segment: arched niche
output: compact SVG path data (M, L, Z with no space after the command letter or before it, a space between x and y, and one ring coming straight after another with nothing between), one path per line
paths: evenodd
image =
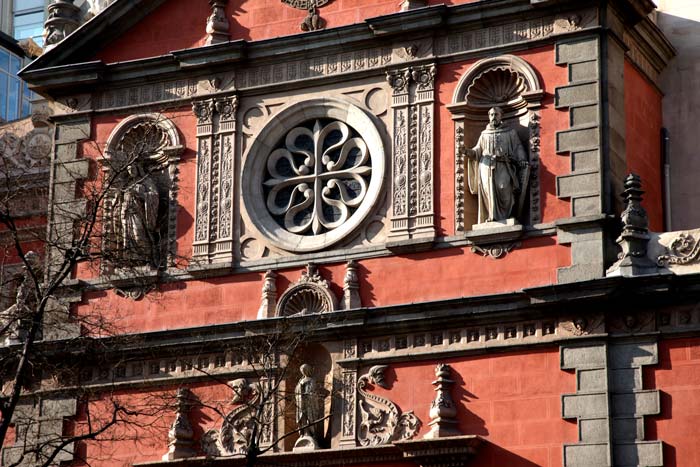
M478 208L476 198L470 195L467 188L465 160L458 150L460 146L472 147L488 122L488 111L491 107L498 106L503 110L503 120L517 131L524 146L527 150L531 168L527 199L529 204L524 207L519 220L526 224L535 224L540 222L539 183L539 116L538 112L544 93L537 74L530 64L521 58L513 55L503 55L479 60L460 78L451 103L448 108L452 115L455 131L455 229L457 234L471 229L471 225L475 223Z
M183 148L177 128L171 120L158 112L128 116L114 128L107 141L104 158L101 162L105 181L109 186L105 201L104 250L107 254L102 270L107 273L126 268L160 269L174 265L176 254L176 229L177 215L178 165ZM123 207L125 193L138 182L149 187L139 189L153 193L151 207L155 206L155 227L148 234L150 244L149 255L139 251L138 257L129 257L127 242L128 230L125 226L124 213L128 210ZM158 200L155 204L155 192Z

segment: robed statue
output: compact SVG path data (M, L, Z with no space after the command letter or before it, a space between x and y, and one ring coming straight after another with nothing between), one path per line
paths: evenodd
M158 188L150 175L146 173L140 165L133 163L126 168L127 180L117 192L113 210L114 230L116 234L120 255L123 260L131 261L135 264L142 263L154 263L157 256L156 252L159 238L158 214L160 199Z
M473 148L461 148L468 160L467 175L470 193L478 196L478 223L501 222L518 216L522 209L529 176L529 165L527 155L516 131L502 123L503 111L498 107L493 107L488 111L489 122L486 128L481 134L477 143Z
M312 450L318 448L318 440L322 425L322 411L320 396L316 382L312 376L313 368L307 364L301 364L300 371L302 376L295 387L296 417L297 429L301 437L295 442L294 450Z

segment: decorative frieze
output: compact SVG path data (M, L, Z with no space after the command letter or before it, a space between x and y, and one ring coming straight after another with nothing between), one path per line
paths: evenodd
M392 241L406 240L414 238L433 239L435 234L433 197L434 177L433 143L434 121L434 86L437 66L431 65L394 70L387 73L387 80L392 88L393 131L394 136L392 158L393 168L391 229L389 236Z
M234 225L234 186L237 95L224 98L193 102L193 111L197 119L197 142L198 146L195 221L195 230L193 248L193 258L210 262L224 262L233 260L234 239L233 235Z

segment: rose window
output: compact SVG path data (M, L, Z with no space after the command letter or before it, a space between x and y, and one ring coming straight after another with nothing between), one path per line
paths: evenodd
M294 234L315 235L337 228L347 221L366 196L371 170L369 150L365 142L347 124L337 121L324 121L319 119L294 128L286 134L281 146L271 152L267 161L267 177L264 182L267 209L280 226Z
M243 199L253 225L276 246L291 251L311 251L321 249L345 237L361 223L375 203L381 188L384 168L384 152L381 139L371 118L356 106L324 98L322 105L311 107L293 106L282 112L263 129L251 146L243 171Z

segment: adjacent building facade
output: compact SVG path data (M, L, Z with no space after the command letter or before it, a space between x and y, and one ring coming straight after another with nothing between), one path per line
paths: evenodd
M115 398L134 405L169 395L178 401L156 415L143 411L130 426L132 435L71 443L57 460L78 465L242 465L252 442L269 451L255 462L277 464L540 466L693 466L700 456L693 427L700 410L697 290L698 231L663 233L667 208L663 169L661 76L676 50L650 17L655 6L647 0L555 1L540 0L446 1L285 0L269 1L117 0L79 28L72 2L55 2L45 36L60 39L21 73L32 89L51 101L54 123L46 269L70 249L74 223L91 212L90 187L103 189L97 223L100 259L77 267L58 297L68 313L45 326L44 339L60 341L79 355L70 384L44 377L24 399L25 426L16 426L15 445L3 447L3 462L10 463L46 436L70 436L85 426L85 409ZM82 324L97 316L111 326L105 352L81 354L76 339L93 331ZM255 405L272 381L279 383L265 404Z

